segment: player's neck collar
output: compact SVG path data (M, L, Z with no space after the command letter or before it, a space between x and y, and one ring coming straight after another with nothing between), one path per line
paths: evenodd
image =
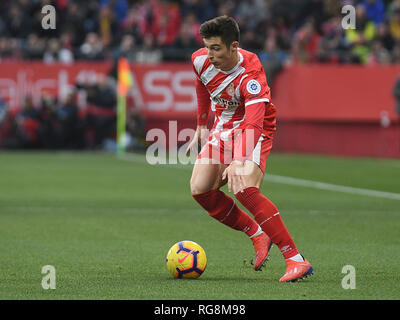
M239 48L237 52L239 56L239 60L237 64L231 69L226 71L224 70L219 69L222 73L229 74L230 74L236 71L239 67L243 61L243 56L241 52L239 50L241 49Z

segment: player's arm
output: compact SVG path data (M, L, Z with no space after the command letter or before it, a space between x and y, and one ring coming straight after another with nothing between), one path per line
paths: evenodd
M197 125L195 135L193 139L186 149L186 155L192 150L196 150L197 146L202 146L205 142L208 137L208 128L207 130L208 117L211 103L210 96L208 91L204 85L198 77L196 72L196 77L195 84L197 99Z
M235 135L233 145L233 159L231 163L224 171L222 177L223 181L228 177L228 190L229 192L233 191L235 194L245 188L244 171L244 162L252 153L262 133L262 129L265 111L265 102L256 102L247 106L246 105L245 116L246 122L243 131L239 132L239 134Z
M264 101L257 102L256 99L254 103L249 102L249 103L245 108L245 123L243 131L239 132L235 137L233 146L234 148L233 161L237 161L244 162L252 153L262 133L266 104Z
M240 90L241 94L244 98L245 116L243 131L239 132L235 137L234 144L234 151L233 160L244 162L252 153L262 133L265 113L266 105L270 100L270 92L264 71L263 70L249 76L248 75L242 83Z
M243 174L244 163L251 155L258 142L262 133L266 104L270 101L269 88L264 74L258 74L258 77L249 76L246 80L242 82L241 94L244 98L245 112L245 118L241 131L235 132L233 144L233 161L225 170L222 177L223 179L228 178L228 191L236 193L244 189L244 179Z
M211 103L210 96L210 95L208 91L202 82L202 81L197 78L196 79L195 86L196 90L197 100L197 126L206 126L208 121L208 117Z

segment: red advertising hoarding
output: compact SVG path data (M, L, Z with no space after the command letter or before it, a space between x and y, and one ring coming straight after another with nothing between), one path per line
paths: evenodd
M13 63L4 63L0 65L0 95L10 108L20 107L24 96L28 94L32 95L34 102L38 103L42 94L45 92L61 99L69 92L70 87L79 82L88 84L96 81L101 75L108 74L113 67L112 63L75 63L71 65L23 62ZM132 65L134 86L130 91L128 96L143 113L151 115L187 116L193 114L196 108L196 96L194 84L194 76L190 64L185 63L181 64Z
M275 150L315 152L340 154L351 155L400 157L400 139L398 135L398 119L395 110L396 102L392 94L395 81L400 74L400 66L376 66L372 67L345 65L306 65L286 68L278 75L272 86L272 99L278 110L278 129L275 141ZM131 64L134 84L128 95L128 106L133 105L139 109L146 119L148 129L159 128L168 133L170 120L177 120L178 130L195 127L196 97L194 82L195 77L190 63L170 63L166 64ZM71 65L55 64L46 64L39 62L12 62L0 64L0 94L10 108L20 107L26 94L31 94L37 104L44 91L61 99L69 92L70 87L79 82L90 83L110 72L113 67L112 62L79 62ZM85 107L85 95L78 95L78 105Z

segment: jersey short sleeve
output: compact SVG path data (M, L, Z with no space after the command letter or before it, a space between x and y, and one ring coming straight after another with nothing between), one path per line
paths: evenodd
M200 73L203 66L205 62L207 55L202 54L204 50L200 49L192 55L192 65L193 71L196 77L195 81L195 85L197 98L197 125L206 125L208 121L208 115L210 110L211 102L209 93L204 85L201 80Z
M270 102L270 91L269 87L267 83L266 77L264 72L255 72L257 73L252 73L245 75L241 84L240 89L240 94L243 98L243 102L246 107L253 104L261 102L265 102L266 103Z

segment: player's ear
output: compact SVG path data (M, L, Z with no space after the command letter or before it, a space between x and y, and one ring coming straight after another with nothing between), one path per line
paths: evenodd
M237 50L239 46L239 42L237 41L233 41L230 47L231 47L231 51L235 51Z

